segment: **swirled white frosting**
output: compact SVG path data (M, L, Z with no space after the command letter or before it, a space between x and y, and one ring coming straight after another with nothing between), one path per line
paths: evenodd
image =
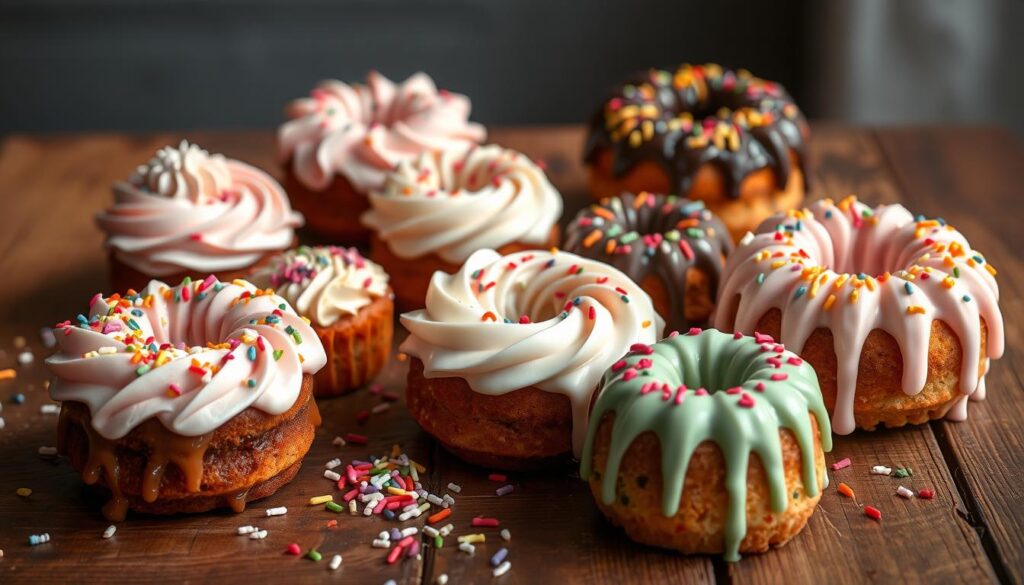
M82 402L90 409L94 429L107 439L119 439L149 418L156 418L168 429L183 436L196 436L211 432L251 406L275 416L291 408L300 394L303 375L316 373L326 362L325 352L313 330L282 298L242 280L226 285L211 277L201 282L186 282L172 288L155 279L136 296L92 297L88 315L79 315L76 322L65 321L54 328L60 349L46 363L56 377L49 389L53 400Z
M288 248L294 238L294 228L303 224L302 216L293 210L281 186L269 175L253 166L206 151L183 141L177 148L164 147L146 164L139 166L128 181L114 184L114 205L96 216L97 225L107 234L106 245L119 261L149 276L158 277L188 271L204 273L239 269L254 265L266 252Z
M381 191L370 193L371 210L363 215L362 222L374 230L396 256L406 259L418 258L432 253L453 264L463 263L473 251L485 248L499 248L514 241L540 247L545 245L562 211L562 199L541 168L523 154L494 145L467 149L463 148L423 154L415 159L401 162L396 170L388 175Z
M344 316L353 315L376 299L388 295L388 276L380 266L363 258L355 248L301 246L275 257L267 267L254 273L249 279L258 286L273 288L293 305L300 314L310 319L312 323L320 327L328 327Z
M302 183L313 190L323 190L337 174L343 175L361 192L381 187L385 174L400 162L426 151L439 150L484 140L486 133L483 127L469 121L470 101L465 96L438 90L429 76L418 72L398 85L372 70L367 76L366 85L356 84L349 85L335 80L322 81L312 92L311 97L294 100L285 111L289 121L282 125L278 134L279 156L284 163L290 160L295 174Z
M564 252L531 251L503 256L490 249L474 252L456 274L434 273L428 290L425 309L403 314L400 321L411 332L400 350L423 361L426 378L460 377L476 392L495 396L530 386L569 397L573 413L573 450L578 456L586 433L591 397L606 370L636 343L650 344L659 339L663 324L646 293L622 273L606 264Z

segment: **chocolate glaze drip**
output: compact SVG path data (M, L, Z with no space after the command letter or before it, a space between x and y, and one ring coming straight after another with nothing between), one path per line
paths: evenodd
M146 503L157 503L165 475L181 473L186 491L191 494L200 494L204 488L204 465L214 433L191 437L177 434L167 429L157 419L149 419L132 431L130 445L125 439L111 440L100 435L88 421L83 423L71 417L62 415L58 428L58 447L61 453L68 454L70 433L83 431L88 441L88 456L81 473L84 482L89 485L101 485L109 490L111 498L102 508L103 516L112 521L123 521L131 504L123 490L126 478L135 472L125 467L136 456L143 456L139 498ZM245 510L252 485L223 494L223 505L238 513ZM321 416L314 400L309 399L299 416L314 426L321 425ZM262 441L273 440L265 433L252 438L256 449L260 448Z
M773 170L780 189L785 189L791 171L790 152L794 150L801 165L809 130L803 115L781 85L754 77L744 70L734 71L713 64L695 65L684 64L674 71L653 69L633 76L613 89L608 99L592 117L584 158L591 165L602 151L611 149L614 175L619 178L640 162L650 161L662 165L677 195L685 196L690 190L695 173L705 163L715 164L723 173L729 197L738 198L742 180L751 173L768 167Z
M670 314L666 315L666 330L685 330L705 323L691 323L685 316L687 277L688 270L695 268L707 275L712 303L716 297L725 257L732 249L731 237L721 221L705 208L703 202L662 195L625 193L618 197L604 200L581 210L567 229L565 250L610 264L623 272L638 284L653 274L664 284L669 298Z

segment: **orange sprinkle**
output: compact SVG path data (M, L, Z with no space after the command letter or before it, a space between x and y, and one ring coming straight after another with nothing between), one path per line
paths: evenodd
M907 306L906 312L911 315L916 314L925 314L925 308L921 306L913 305Z
M482 321L496 321L497 319L496 315L492 312L491 311L487 311L482 315L481 320Z
M700 223L698 219L693 218L689 218L678 221L676 225L677 229L686 229L692 227L698 227Z
M989 275L996 276L997 274L997 270L990 264L985 264L985 265L986 270L991 274Z
M638 209L643 206L646 201L648 196L648 192L642 192L638 194L633 203L634 209Z
M451 508L446 508L435 514L428 517L427 523L432 525L442 521L449 517L452 511Z
M585 248L589 248L593 246L603 236L603 232L599 229L595 229L587 235L583 242L582 242Z
M955 284L955 280L952 276L948 276L943 279L942 284L943 288L951 289Z
M651 321L649 320L644 320L642 323L642 328L646 328L650 326L651 325Z
M13 368L9 368L0 370L0 380L7 380L16 378L17 372Z
M617 241L614 239L610 239L606 242L605 249L605 253L609 255L613 253L617 246Z
M592 206L592 211L594 214L606 219L610 220L614 219L614 215L608 210L602 207L594 205L596 206Z
M826 311L830 310L836 301L836 298L834 294L830 294L827 298L823 306L824 310Z
M848 485L844 483L840 483L837 489L840 494L846 497L853 499L855 496L853 490Z

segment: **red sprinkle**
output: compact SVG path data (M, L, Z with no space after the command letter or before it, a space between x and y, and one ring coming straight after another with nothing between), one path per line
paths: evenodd
M400 546L396 546L392 548L387 557L387 564L393 564L396 562L403 552L403 548Z
M880 510L867 504L864 508L864 511L867 516L877 521L881 521L882 514Z
M286 548L286 553L295 556L300 556L301 552L300 546L296 543L290 543Z
M361 425L365 423L370 417L370 411L364 410L357 413L356 418L357 423Z
M929 488L924 488L918 491L918 497L925 499L934 499L934 490Z
M476 517L472 519L471 525L474 527L498 527L501 523L496 519L494 518Z
M347 433L343 438L347 443L351 443L357 445L365 445L369 442L366 436L353 433Z
M502 483L507 481L507 476L504 474L496 473L492 473L488 475L488 480L496 482L502 482Z

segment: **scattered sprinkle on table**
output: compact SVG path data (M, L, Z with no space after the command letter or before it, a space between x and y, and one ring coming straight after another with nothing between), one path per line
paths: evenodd
M28 541L29 546L35 546L46 543L50 542L50 535L47 533L43 533L38 535L34 534L29 536Z
M503 575L509 571L511 567L511 562L506 560L494 569L492 573L494 577L499 577Z
M934 499L934 490L927 488L923 488L918 491L918 497L925 499Z
M332 558L329 565L329 570L337 570L341 566L342 562L342 556L339 554L335 554Z
M499 533L502 539L507 542L511 540L511 532L506 528L507 529L502 529Z
M897 489L897 495L906 499L910 499L914 497L914 492L911 490L901 485Z
M912 468L900 468L896 469L893 473L893 477L898 478L906 478L912 476L913 472Z
M849 467L851 464L851 458L845 458L831 464L831 470L836 471Z
M8 368L0 370L0 381L12 379L17 376L17 372L12 368Z
M498 488L495 492L497 496L502 496L506 495L510 493L514 490L514 486L511 484L507 484Z
M21 497L26 498L30 496L34 492L29 488L23 487L16 490L16 494Z
M117 529L115 525L109 525L102 534L102 539L109 539L113 537Z
M871 474L878 475L883 475L887 476L892 473L892 469L888 467L881 465L877 465L872 467Z
M855 496L852 488L845 483L838 483L837 490L838 492L845 497L853 499Z
M882 515L880 510L867 504L864 508L865 515L866 515L874 520L879 521L881 520Z
M283 506L279 507L271 508L266 510L266 516L269 517L285 515L287 512L287 508Z
M42 446L38 448L38 455L46 457L52 457L57 455L58 451L56 447L50 446Z

